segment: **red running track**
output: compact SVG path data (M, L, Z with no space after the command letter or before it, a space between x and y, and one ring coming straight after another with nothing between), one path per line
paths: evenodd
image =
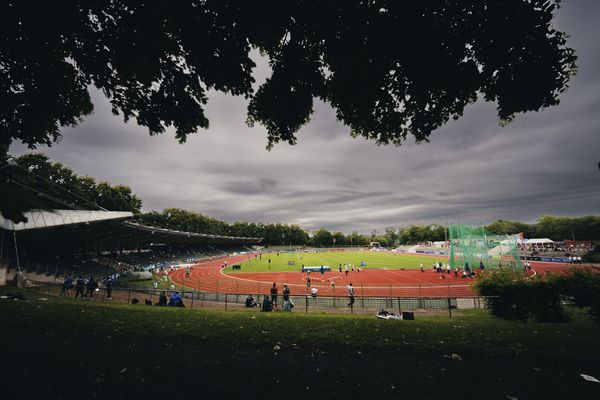
M337 271L326 272L322 275L316 272L311 273L311 286L317 287L319 296L346 296L346 286L350 283L354 284L356 296L373 297L467 297L477 295L472 286L474 279L456 277L452 274L440 274L432 271L408 270L364 269L359 272L350 272L346 275ZM224 260L228 260L229 264L237 264L254 257L254 253L203 262L195 265L187 279L184 267L169 273L174 284L212 293L253 294L268 294L273 282L276 282L281 294L283 284L287 284L293 295L303 295L307 293L306 274L301 272L272 272L224 274L221 271ZM542 275L546 271L561 272L573 266L568 264L537 262L531 261L532 268Z

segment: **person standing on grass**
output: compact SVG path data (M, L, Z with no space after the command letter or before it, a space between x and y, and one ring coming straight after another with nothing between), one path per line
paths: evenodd
M91 274L86 285L87 290L86 295L86 297L88 297L91 299L93 299L95 289L97 288L97 284L94 279L92 275Z
M270 289L271 299L274 308L276 309L277 305L278 289L276 285L276 282L274 282L272 288Z
M290 290L288 286L286 285L284 285L283 292L283 296L284 302L287 301L289 301L290 294Z
M106 298L107 300L111 300L112 298L112 291L114 284L113 278L110 275L105 282L106 286Z
M347 287L348 294L349 300L348 307L353 307L354 301L354 289L352 283L348 283L350 284Z
M75 298L77 298L80 296L83 300L84 295L85 283L85 281L81 275L79 275L76 281L76 291Z
M345 275L348 276L348 274L349 268L347 264L345 266Z
M64 296L65 295L70 296L70 287L72 284L72 279L70 275L66 275L63 280L60 296Z

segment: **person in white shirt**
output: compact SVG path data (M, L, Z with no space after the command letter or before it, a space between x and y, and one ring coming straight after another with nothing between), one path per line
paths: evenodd
M351 282L347 287L348 294L349 300L348 307L353 307L354 301L354 289Z

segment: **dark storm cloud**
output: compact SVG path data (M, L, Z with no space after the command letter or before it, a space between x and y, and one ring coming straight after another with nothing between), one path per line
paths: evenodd
M600 158L600 48L596 43L600 33L600 2L589 0L564 3L554 25L570 34L569 44L576 49L579 57L579 73L572 80L570 89L562 95L560 105L540 112L520 115L506 127L499 127L494 104L481 101L468 107L463 118L449 123L431 136L431 143L418 145L409 140L399 148L375 146L371 141L350 138L347 128L337 121L331 108L317 100L311 123L299 132L297 146L278 145L270 152L265 151L266 133L261 127L248 128L244 123L247 104L243 98L212 93L206 110L211 129L190 136L186 145L177 144L172 131L150 138L146 129L112 116L107 102L99 92L94 92L95 113L77 128L65 129L62 143L45 150L54 160L67 164L78 173L130 186L144 201L144 210L181 207L233 222L237 220L296 223L308 229L324 227L333 230L366 232L415 223L443 223L453 221L484 223L497 219L517 219L532 222L541 214L576 215L600 213L600 175L597 165ZM257 71L259 83L268 76L269 70L265 59L259 59ZM22 146L14 145L13 154L25 151Z

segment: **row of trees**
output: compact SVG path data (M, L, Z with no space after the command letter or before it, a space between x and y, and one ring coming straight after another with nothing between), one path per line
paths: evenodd
M507 221L499 220L485 227L488 232L500 235L523 232L526 237L530 237L549 238L556 241L561 241L566 239L583 240L596 240L600 239L600 216L566 217L559 217L547 215L542 215L535 224L527 224L517 221Z
M396 245L407 245L433 241L443 241L447 239L446 226L437 224L425 225L413 225L397 229L388 226L382 233L374 229L369 235L361 234L355 231L347 235L338 231L332 232L326 229L315 230L311 235L297 225L290 225L277 223L267 224L248 222L236 222L232 224L194 212L171 208L159 212L155 211L138 216L146 224L187 231L233 236L260 237L264 239L263 243L271 245L303 245L319 247L346 246L365 246L376 241L385 247ZM484 227L489 233L500 235L524 232L525 237L548 237L554 240L569 239L573 237L579 240L596 240L600 238L600 216L590 216L573 218L548 216L541 216L536 224L527 224L517 221L508 221L498 220Z
M274 245L304 245L309 243L309 234L298 225L290 225L277 223L267 224L248 222L236 222L232 224L213 218L204 215L198 212L194 212L175 208L168 208L159 213L155 211L140 215L137 219L146 224L167 228L200 233L205 233L219 235L243 237L263 237L264 243Z
M47 156L40 153L31 153L12 158L9 164L8 159L0 163L0 179L2 183L2 194L0 198L0 208L4 217L18 222L24 220L22 211L35 208L48 209L67 208L96 209L103 208L113 211L128 211L139 214L143 202L133 193L130 187L122 185L112 185L107 182L97 182L93 177L77 175L69 168L59 163L52 163Z
M425 225L413 225L397 229L388 226L382 233L374 229L369 235L361 234L355 231L346 235L342 232L323 229L315 230L311 235L299 226L276 223L268 224L249 222L236 222L232 224L194 212L173 208L169 208L159 212L155 211L140 215L138 219L147 224L168 228L194 232L233 236L260 237L264 239L263 243L271 245L303 245L319 247L346 246L365 246L376 241L385 247L396 245L407 245L433 241L443 241L447 239L446 226L437 224ZM571 218L567 217L557 217L544 215L534 224L528 224L517 221L508 221L498 220L484 227L488 233L500 235L524 232L525 237L546 237L556 240L570 239L574 237L579 240L596 240L600 238L600 216L591 216Z
M523 232L526 238L540 237L549 238L556 241L561 241L566 239L585 240L600 240L600 216L568 217L559 217L547 215L542 215L535 224L529 224L518 221L512 221L498 220L485 226L485 230L491 234L501 235L512 234ZM383 246L404 245L447 240L447 229L445 225L435 224L426 225L418 224L400 228L397 230L393 227L388 227L381 233L375 230L369 235L362 235L355 232L346 236L340 232L330 232L324 229L314 232L309 243L317 247L357 245L367 245L371 242L378 242Z

